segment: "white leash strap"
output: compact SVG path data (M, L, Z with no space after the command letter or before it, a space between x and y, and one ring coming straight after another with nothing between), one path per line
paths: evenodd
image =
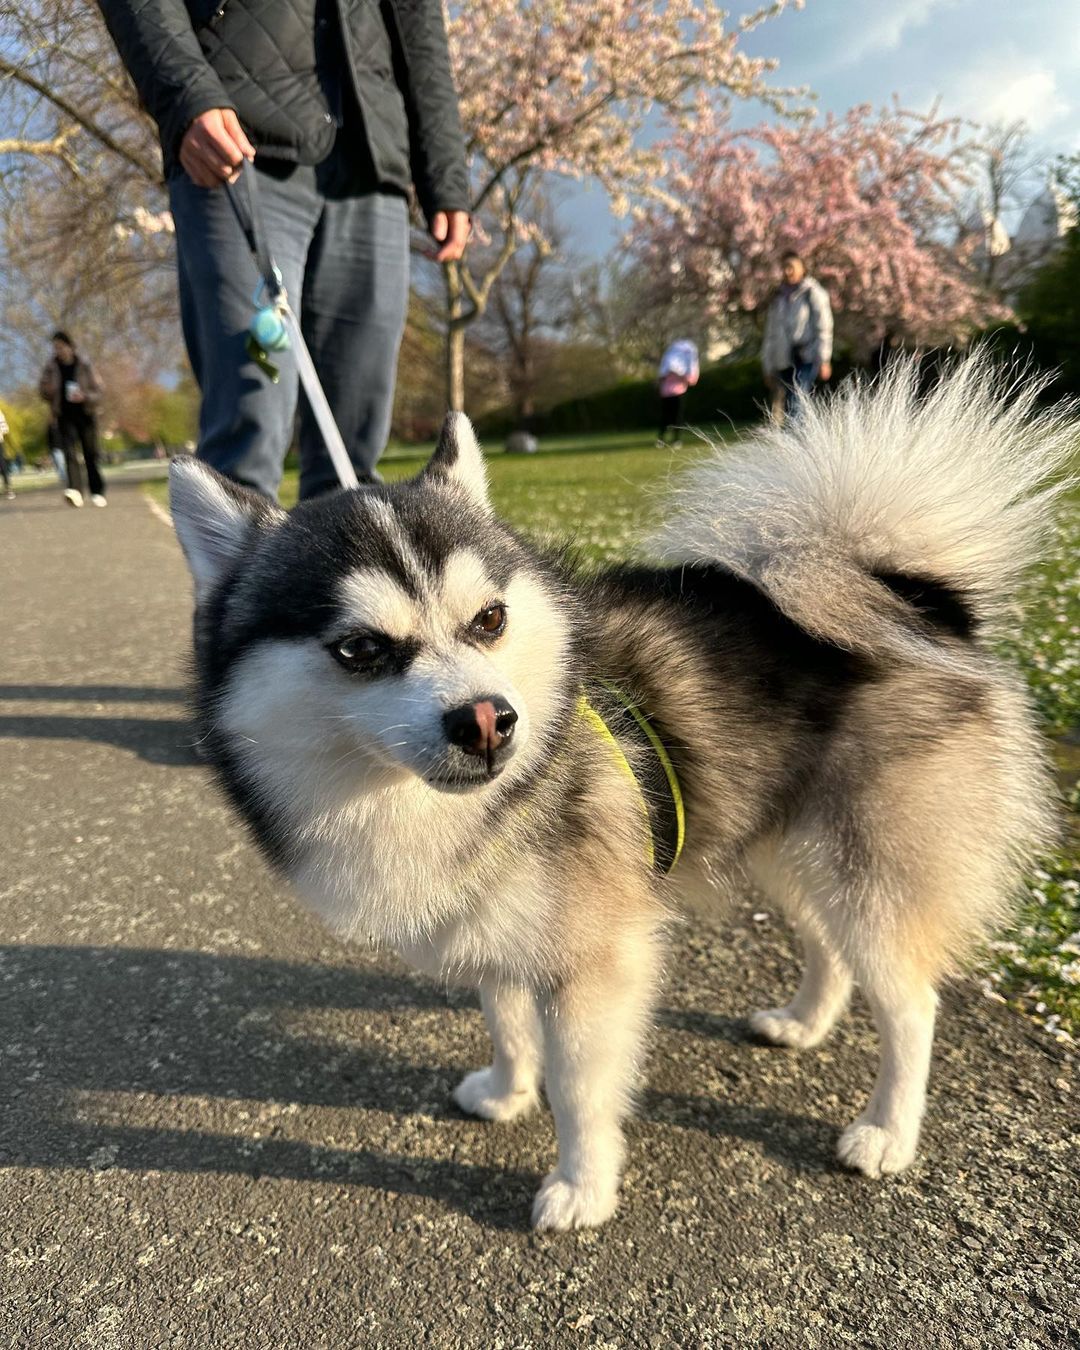
M302 384L326 447L343 488L354 489L359 487L359 481L320 382L297 318L288 302L287 296L283 287L279 307L288 328Z
M346 489L359 488L359 481L322 387L296 315L291 308L280 274L270 253L260 212L254 165L244 165L240 177L247 184L249 216L245 218L234 184L224 184L226 195L261 276L268 296L287 327L301 382L341 485Z

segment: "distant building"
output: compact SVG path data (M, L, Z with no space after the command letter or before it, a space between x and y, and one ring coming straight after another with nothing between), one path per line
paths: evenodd
M1077 222L1077 212L1074 203L1052 183L1026 207L1013 237L1008 280L1012 292L1018 291L1057 248L1064 237Z
M1012 243L1008 231L1001 220L981 207L975 207L965 222L961 235L975 241L971 257L974 264L987 278L995 272L996 260L1011 252Z
M1056 250L1067 233L1077 222L1077 208L1054 183L1050 182L1024 209L1015 230L1011 235L1001 219L980 208L974 210L961 228L961 240L974 241L970 260L985 279L999 289L1008 304L1013 305L1023 287Z

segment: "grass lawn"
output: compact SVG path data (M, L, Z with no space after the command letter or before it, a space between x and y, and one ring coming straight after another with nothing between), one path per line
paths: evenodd
M1053 737L1063 794L1068 804L1068 831L1062 851L1044 863L1028 881L1017 925L1011 933L992 943L981 964L986 991L1031 1016L1058 1037L1080 1036L1080 489L1063 501L1052 551L1028 584L1020 624L999 645L1023 669L1047 733ZM500 513L516 526L540 538L574 538L586 559L600 562L626 557L656 519L668 479L708 452L702 443L688 439L681 450L656 450L653 438L627 434L546 440L544 451L534 456L489 456L493 498ZM379 467L390 482L413 475L426 461L431 447L390 450ZM286 474L280 498L287 507L296 501L296 472ZM164 505L167 485L155 482L146 487Z

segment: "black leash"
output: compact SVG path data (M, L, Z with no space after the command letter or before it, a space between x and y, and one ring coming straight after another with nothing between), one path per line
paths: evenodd
M265 234L259 200L256 174L253 169L242 170L235 182L225 182L224 187L229 203L258 268L269 299L274 302L283 291L281 275L273 260ZM242 182L246 185L248 206L246 211L240 202L238 188Z

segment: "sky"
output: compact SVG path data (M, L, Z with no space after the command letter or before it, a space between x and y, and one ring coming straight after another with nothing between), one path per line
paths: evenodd
M881 105L897 94L904 106L925 112L940 97L942 112L986 123L1023 119L1030 126L1033 143L1046 155L1080 150L1080 0L806 0L804 10L789 11L766 23L744 41L748 54L778 57L777 84L810 86L821 109L841 112L858 103ZM600 255L616 244L624 227L609 214L602 192L585 188L574 192L564 211L577 247L585 254ZM754 105L738 110L739 122L753 122L768 114ZM728 0L735 15L752 8L742 0Z

